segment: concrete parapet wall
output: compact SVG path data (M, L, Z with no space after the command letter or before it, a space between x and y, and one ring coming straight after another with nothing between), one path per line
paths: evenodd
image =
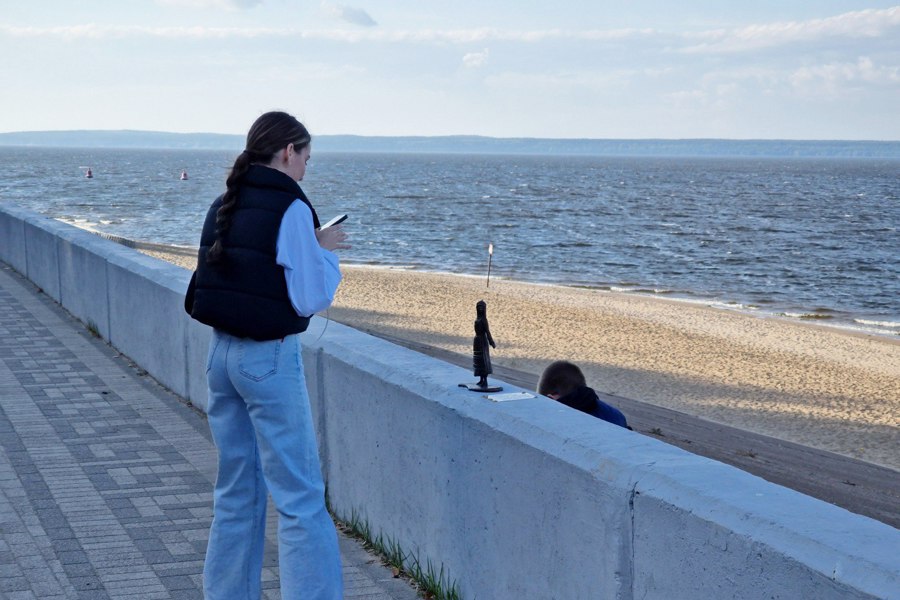
M27 277L49 296L55 300L60 302L60 293L59 270L57 250L58 233L63 224L36 215L24 219L25 260L27 267Z
M22 274L27 274L25 231L25 220L35 214L13 204L3 203L0 207L0 254L0 259Z
M88 233L72 227L59 227L57 231L56 247L58 275L60 290L58 301L71 313L90 326L95 328L101 337L109 340L110 330L108 292L109 288L107 263L108 258L115 249L109 248L94 236Z
M64 223L5 203L0 210L0 233L11 235L0 239L0 259L19 271L75 316L150 373L153 377L176 393L205 408L205 386L191 390L189 383L204 373L189 372L187 358L189 333L198 334L181 305L190 274L177 266L158 260Z
M608 424L540 397L498 404L456 385L474 380L469 372L317 317L303 336L305 366L331 504L343 518L356 513L378 532L458 584L464 599L677 598L900 598L900 530L759 479L741 471ZM55 221L6 204L0 207L0 259L29 278L166 386L205 409L205 364L209 330L188 318L181 307L189 276L186 271Z
M900 598L900 560L893 549L900 543L900 533L894 528L765 481L734 468L602 422L541 397L498 404L456 386L473 378L466 371L331 322L320 342L307 344L307 372L318 413L323 459L333 505L340 515L356 512L401 544L443 565L459 582L465 598L762 598ZM318 320L309 333L316 337L322 326Z
M116 256L107 261L108 298L110 329L109 342L150 373L158 381L179 395L190 399L191 367L203 370L204 364L192 365L187 359L188 316L183 309L184 294L188 285L190 274L178 267L139 253L135 250L124 249L129 256ZM205 400L199 404L205 407Z

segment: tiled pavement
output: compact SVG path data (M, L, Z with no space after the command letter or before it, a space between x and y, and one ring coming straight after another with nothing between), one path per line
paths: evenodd
M160 386L86 329L37 288L0 262L0 599L202 599L200 577L211 512L211 493L215 470L215 455L204 417ZM366 600L414 599L417 594L353 541L340 536L347 598ZM274 512L270 505L264 578L264 598L279 598L274 533Z

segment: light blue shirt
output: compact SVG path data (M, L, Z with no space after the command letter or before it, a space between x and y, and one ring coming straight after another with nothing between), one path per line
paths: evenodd
M298 198L284 213L280 227L276 245L276 262L284 268L288 293L294 309L301 316L308 317L330 306L342 277L339 268L339 260L336 254L321 247L316 238L310 208Z

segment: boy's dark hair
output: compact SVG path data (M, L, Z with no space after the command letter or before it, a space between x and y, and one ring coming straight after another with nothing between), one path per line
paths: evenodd
M586 382L583 372L574 364L567 361L555 361L546 367L539 380L538 385L537 392L542 395L555 394L562 396L567 394L579 387L586 386Z

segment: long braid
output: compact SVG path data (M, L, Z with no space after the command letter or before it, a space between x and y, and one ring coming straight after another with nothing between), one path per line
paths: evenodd
M270 112L259 117L248 132L246 148L237 158L226 181L227 190L223 196L221 205L216 214L216 240L207 253L207 263L211 265L221 264L225 258L226 252L224 241L231 226L232 218L237 207L240 187L243 179L252 164L268 164L277 152L292 142L297 150L310 143L310 136L305 127L291 115L283 112Z
M213 245L207 253L207 264L219 264L224 260L225 249L222 241L230 227L233 214L237 206L238 193L240 181L249 169L251 163L250 152L244 151L237 157L226 181L227 190L223 196L222 203L216 214L216 239Z

